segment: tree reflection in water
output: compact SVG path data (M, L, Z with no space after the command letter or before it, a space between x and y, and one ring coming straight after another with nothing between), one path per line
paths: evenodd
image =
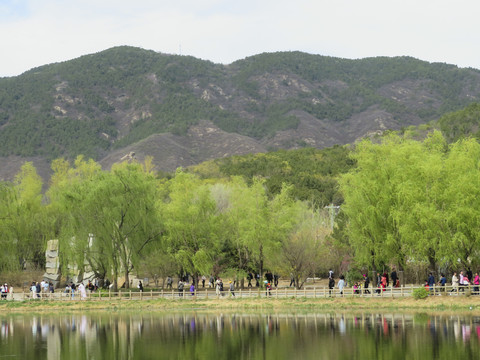
M146 312L137 314L117 313L98 313L62 315L14 315L1 317L0 340L1 355L27 359L243 359L406 359L476 359L480 357L480 317L470 316L411 314L333 313L325 314L239 313L207 313L191 312L167 314Z

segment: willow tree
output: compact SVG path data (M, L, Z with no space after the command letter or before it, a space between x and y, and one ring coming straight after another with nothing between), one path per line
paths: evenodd
M314 277L316 272L328 258L330 250L326 244L326 238L330 231L330 227L327 223L327 216L317 209L308 208L305 203L297 203L298 208L294 217L296 220L296 224L291 230L286 238L281 242L279 247L272 257L275 262L277 267L285 273L291 275L295 280L296 287L299 289L303 286L308 277Z
M15 235L14 226L12 226L12 222L14 221L16 204L15 199L13 185L7 182L0 182L0 245L3 251L0 254L0 270L4 271L7 270L15 270L19 268L19 262L17 250L17 240Z
M396 207L393 211L393 217L398 225L398 229L404 248L409 249L406 253L410 261L428 264L431 271L435 270L438 262L445 258L445 253L442 246L448 239L448 231L445 221L445 210L444 195L447 182L444 162L448 147L444 138L440 132L434 131L422 142L410 140L402 142L396 149L397 156L391 160L397 168L395 180L397 184L396 189ZM404 261L401 265L405 265Z
M42 205L42 181L36 170L31 162L27 162L22 165L19 173L15 177L13 183L2 183L0 186L0 241L4 254L9 255L1 261L3 268L12 270L17 269L27 260L38 266L43 266L45 262L44 254L46 231L46 220L44 208Z
M386 143L374 144L366 140L356 146L353 156L357 163L356 168L341 176L340 185L345 201L341 209L348 216L348 230L350 243L355 253L355 259L358 263L368 265L374 273L382 266L390 261L396 256L398 231L396 222L392 215L396 204L395 175L396 177L395 164L390 161L397 139L393 138Z
M476 139L465 139L451 145L450 150L444 164L445 182L445 189L443 198L444 210L444 222L447 228L445 232L448 238L439 246L444 258L449 260L449 264L455 264L459 261L465 267L480 264L480 209L480 145Z
M243 247L245 252L249 254L251 260L257 268L262 278L265 265L265 259L271 248L270 244L272 239L269 233L269 201L263 179L254 179L252 185L245 188L232 199L232 204L231 215L237 217L236 221L237 231L236 237L237 247Z
M74 268L83 268L85 264L85 244L79 242L84 236L86 242L89 232L80 234L79 233L82 228L81 223L83 212L81 208L88 193L89 185L94 183L95 179L99 177L102 171L100 165L91 159L85 160L82 156L78 156L74 161L72 165L65 159L57 159L53 161L51 167L53 171L50 181L50 186L46 194L48 200L47 209L49 216L52 221L50 225L51 229L51 237L59 240L59 253L62 271L64 275L69 276L73 275ZM94 268L97 275L101 274ZM105 257L105 263L109 259Z
M218 213L215 202L210 193L210 186L192 175L179 170L172 179L166 183L167 196L163 214L166 232L165 237L169 253L174 257L184 272L192 274L196 278L201 274L205 275L211 273L216 260L220 254L219 239L220 231Z
M233 177L231 181L225 184L215 184L212 188L212 195L215 200L218 211L222 215L221 219L226 241L230 250L232 271L236 273L237 281L240 279L240 284L243 288L245 275L256 265L254 256L256 243L259 234L264 227L262 218L258 212L258 198L264 194L264 189L261 187L249 187L243 179L239 177Z
M340 182L345 198L345 203L342 209L348 216L349 239L355 250L355 257L361 262L371 264L373 271L381 263L395 263L404 268L407 261L427 264L434 271L439 264L450 265L459 259L465 264L478 257L478 247L480 211L477 199L479 195L480 181L479 171L480 145L474 140L463 140L448 147L441 133L437 131L431 134L423 141L416 141L394 135L386 137L378 145L364 140L354 152L358 167L344 176Z
M65 210L69 211L70 217L64 226L62 246L62 250L80 267L84 266L85 261L89 263L93 271L99 276L112 276L115 289L118 287L117 280L121 274L125 278L125 286L129 288L129 276L134 267L139 264L143 254L153 242L160 241L163 229L160 219L157 199L158 184L154 174L138 163L123 163L114 165L110 171L94 171L91 176L81 178L71 182L71 186L65 188L60 200L63 204Z

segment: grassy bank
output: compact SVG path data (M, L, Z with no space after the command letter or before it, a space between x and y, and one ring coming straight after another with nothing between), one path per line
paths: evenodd
M59 301L40 300L24 301L6 301L0 302L0 313L24 312L107 311L187 311L195 310L202 311L259 311L281 312L298 311L316 311L320 312L335 311L410 311L437 312L460 311L480 315L480 296L463 297L449 296L438 296L420 300L416 300L412 298L401 298L397 299L383 298L337 298L307 299L303 298L293 299L233 299L227 298L219 299L197 300L188 299L170 300L161 299L153 300L119 300L97 301L93 300Z

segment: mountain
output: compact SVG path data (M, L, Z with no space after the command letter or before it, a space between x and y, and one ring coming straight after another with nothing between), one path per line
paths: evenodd
M350 60L296 52L265 53L240 60L228 65L216 64L187 56L168 55L131 47L117 47L66 62L41 66L16 77L0 78L0 178L9 180L25 160L32 160L43 177L48 175L48 162L57 157L73 158L79 154L95 159L106 167L123 158L134 157L140 160L150 154L159 170L171 171L180 166L187 166L211 159L234 155L304 147L322 148L352 142L361 137L429 122L480 100L480 71L475 69L461 69L451 65L427 62L408 57L388 58L384 57Z

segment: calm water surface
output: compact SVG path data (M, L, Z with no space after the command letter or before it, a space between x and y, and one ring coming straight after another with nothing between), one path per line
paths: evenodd
M139 314L111 313L94 313L66 315L16 315L0 317L0 359L205 359L443 359L480 359L480 317L447 315L432 316L424 314L380 314L370 313L358 314L346 313L317 314L235 313L212 313L192 312L165 314L144 312Z

